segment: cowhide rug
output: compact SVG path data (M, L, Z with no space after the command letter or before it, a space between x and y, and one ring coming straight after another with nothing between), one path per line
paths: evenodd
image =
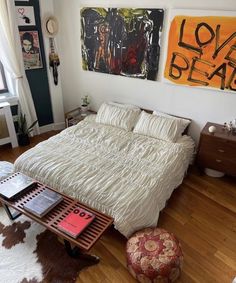
M40 283L38 282L47 283L74 283L81 269L92 264L85 261L86 260L72 259L66 252L64 246L60 243L55 235L35 222L24 216L21 216L14 221L10 220L1 206L0 209L0 283Z

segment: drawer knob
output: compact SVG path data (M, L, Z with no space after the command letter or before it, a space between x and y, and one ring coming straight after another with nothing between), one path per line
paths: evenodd
M226 150L220 149L218 149L218 152L224 153L225 151Z
M218 163L221 163L223 161L219 159L216 159L217 164Z

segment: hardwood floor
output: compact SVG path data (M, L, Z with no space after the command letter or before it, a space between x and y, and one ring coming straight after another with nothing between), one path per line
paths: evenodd
M228 177L218 178L212 178L205 175L200 175L196 168L192 168L181 186L174 192L166 207L162 212L159 219L158 226L166 229L174 233L181 242L184 255L184 264L181 276L177 283L194 283L192 282L207 283L215 282L224 283L231 283L236 274L236 178ZM94 247L91 252L101 257L101 261L98 265L87 268L80 273L77 283L95 283L99 282L104 283L129 283L136 282L129 274L126 268L125 251L126 239L112 227ZM12 149L10 145L0 146L0 160L5 160L13 162L21 153L39 142L57 133L52 131L42 135L32 138L31 146Z

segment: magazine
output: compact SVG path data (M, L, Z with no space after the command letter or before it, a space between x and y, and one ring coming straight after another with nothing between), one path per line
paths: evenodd
M28 189L33 188L31 187L35 186L35 180L19 172L16 173L1 181L0 182L0 196L1 196L6 199L13 200L11 199L15 199L18 197Z
M58 204L63 200L63 197L58 193L52 190L46 189L45 190L26 203L24 206L24 209L39 217L43 217L45 215Z
M66 233L71 236L71 237L76 238L81 234L88 225L94 220L95 216L95 215L79 207L77 207L68 215L61 221L60 221L58 225L58 229Z

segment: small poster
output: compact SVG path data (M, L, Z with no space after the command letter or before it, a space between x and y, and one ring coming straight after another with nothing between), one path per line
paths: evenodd
M43 67L42 63L42 59L40 49L39 39L38 35L38 31L21 31L20 34L22 49L24 64L25 70L42 68Z
M17 22L18 22L18 26L35 26L35 19L34 10L33 6L17 6L15 7Z

